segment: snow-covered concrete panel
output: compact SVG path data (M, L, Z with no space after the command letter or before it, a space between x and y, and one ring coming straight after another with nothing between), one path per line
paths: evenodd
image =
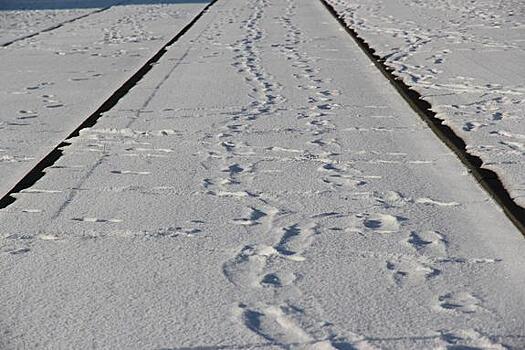
M357 0L328 0L349 25L381 56L386 58L386 62L407 84L415 89L431 104L438 117L443 120L467 143L469 153L481 157L484 167L493 170L499 175L510 194L519 205L525 206L525 138L524 112L525 108L525 51L525 11L523 1L512 1L496 2L485 0L475 2L459 0L450 1L404 0L380 1Z
M207 3L201 2L175 4L131 5L115 6L101 12L93 13L79 20L15 43L0 50L0 59L2 63L2 83L0 87L0 98L2 106L0 114L0 194L5 195L37 163L74 130L160 49L199 13Z

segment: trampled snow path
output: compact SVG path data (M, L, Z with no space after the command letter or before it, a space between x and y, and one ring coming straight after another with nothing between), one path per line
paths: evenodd
M440 119L444 120L468 145L470 153L480 157L484 162L484 167L495 171L502 179L505 186L518 204L525 208L525 127L523 122L525 105L525 71L523 63L525 59L525 15L523 1L515 0L494 3L489 0L473 1L455 0L417 1L395 0L384 1L352 0L328 0L351 27L381 56L386 58L386 64L429 101Z
M2 63L2 84L0 88L0 99L2 106L0 115L0 197L4 197L27 172L74 130L116 90L206 6L206 2L196 3L115 6L105 11L94 13L79 20L0 49L0 59Z
M400 97L317 0L252 0L244 2L219 1L167 53L139 84L91 128L85 129L41 180L18 195L16 202L0 212L2 296L0 306L2 313L3 347L170 349L279 349L323 349L520 348L525 344L524 239L456 159Z

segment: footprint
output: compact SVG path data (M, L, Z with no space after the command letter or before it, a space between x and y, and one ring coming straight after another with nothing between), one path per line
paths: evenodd
M36 115L29 115L27 116L23 116L17 117L17 119L22 120L29 119L33 119L39 117Z
M275 345L285 349L318 350L329 350L363 348L372 349L359 340L353 343L348 342L344 339L336 336L330 328L330 322L317 322L308 318L302 309L288 304L276 305L265 305L261 307L250 307L244 304L240 304L235 312L242 321L246 328ZM365 347L360 347L361 343Z
M416 203L428 205L440 206L443 207L458 206L461 204L457 202L442 202L434 200L430 198L423 197L415 200Z
M43 88L49 85L53 85L55 83L49 82L43 82L38 84L36 85L31 86L25 88L28 90L38 90Z
M327 172L343 172L343 169L342 169L338 167L333 163L325 163L319 167L318 170L318 171Z
M38 116L36 113L36 112L29 110L19 110L19 113L23 115L16 118L22 120L26 119L30 119L37 118Z
M277 274L273 273L269 273L264 276L263 277L260 283L261 285L265 286L278 287L282 287L282 284L281 279Z
M514 151L508 153L525 153L525 143L518 142L504 141L500 141L499 143L504 145L508 147Z
M270 147L265 148L265 150L279 152L300 153L304 153L305 152L304 150L287 148L284 147L272 146Z
M26 126L31 124L26 123L10 122L5 123L8 125L15 126Z
M267 274L263 276L260 282L260 286L267 288L280 288L280 287L292 285L296 279L296 275L292 273L280 274L272 272Z
M19 162L23 162L31 160L35 159L34 158L21 156L17 156L3 155L4 156L0 156L0 163L4 162L8 163Z
M333 189L344 187L354 189L367 184L367 182L362 180L356 179L353 176L336 174L335 175L331 175L320 180L323 182L330 185Z
M474 122L466 122L464 125L462 129L469 132L472 131L476 131L480 128L488 125L481 123L473 121Z
M443 295L438 298L438 307L445 310L463 313L473 313L481 309L481 300L469 293L465 292L460 292L456 293L450 293Z
M198 228L185 228L178 226L173 227L169 226L171 227L166 227L160 228L155 231L144 231L143 234L149 237L171 237L169 238L178 237L194 237L198 234L202 232L202 230Z
M402 221L407 219L395 216L389 214L373 213L374 214L369 214L363 222L363 224L366 228L378 233L389 233L398 232Z
M234 177L235 175L244 171L244 167L243 169L239 164L236 163L231 165L227 168L221 171L229 173L230 178L231 177Z
M230 282L237 286L252 287L260 287L261 275L263 270L266 266L268 259L279 254L273 247L261 245L262 246L255 246L247 245L234 257L223 264L223 274Z
M126 151L145 152L155 152L166 153L170 153L174 152L174 150L169 148L146 148L140 147L134 148L136 147L129 147L131 148L127 148Z
M100 223L104 223L108 222L115 223L119 223L123 221L124 220L118 219L104 219L98 218L84 217L82 218L72 218L72 220L77 221L85 222Z
M375 193L375 199L379 202L383 204L384 208L402 207L411 201L400 193L395 191L386 191L388 192L380 193Z
M58 235L54 234L40 234L36 236L36 237L41 240L51 241L60 240L60 237Z
M329 121L325 120L313 120L308 122L307 121L306 125L318 127L322 126L326 126L329 125Z
M503 130L495 130L497 131L493 131L489 132L490 135L503 136L503 137L521 139L525 139L525 135L521 134L516 134Z
M40 213L43 211L39 209L23 209L22 212L27 213Z
M232 152L236 146L237 145L233 142L229 141L223 141L225 142L221 142L220 145L225 148L227 152Z
M283 236L275 248L277 252L278 252L290 260L297 261L304 261L305 259L302 255L305 251L312 243L316 235L319 235L319 225L316 223L311 223L302 227L297 223L283 229Z
M447 251L448 243L443 235L435 231L423 231L421 232L412 232L407 242L409 244L417 251L420 253L425 254L441 256L447 256Z
M338 90L323 90L316 93L322 96L336 96L340 95L340 91Z
M503 119L504 115L502 112L496 112L492 114L492 120L494 121L498 121Z
M247 226L252 226L262 224L258 221L267 215L266 213L258 209L252 207L248 207L249 211L250 211L247 218L244 218L234 219L234 222L240 225Z
M124 174L134 175L148 175L152 173L145 171L134 171L122 170L124 171L118 170L113 170L110 172L115 174L119 174L126 175Z
M396 261L392 260L386 261L386 268L392 272L392 276L394 281L398 286L402 286L410 282L415 283L419 283L437 276L442 272L426 263L419 262L413 259L407 258L401 258Z
M325 104L321 104L316 106L315 108L319 110L332 110L340 106L338 104L334 104L326 103Z
M242 320L245 326L252 331L268 341L288 349L292 345L304 345L312 343L314 339L295 322L294 317L301 317L302 311L286 305L280 306L267 306L261 309L250 308L242 304L240 304Z
M31 250L30 249L26 247L22 248L16 248L7 250L6 252L13 255L19 255L27 253Z
M242 198L251 197L255 198L258 197L258 194L251 193L247 191L226 191L223 190L215 192L211 191L206 192L212 195L216 195L220 197L229 197L241 199Z
M487 349L494 350L503 350L508 349L507 347L497 343L486 336L472 329L462 330L454 329L456 330L444 330L438 331L441 333L439 347L440 349L469 350Z

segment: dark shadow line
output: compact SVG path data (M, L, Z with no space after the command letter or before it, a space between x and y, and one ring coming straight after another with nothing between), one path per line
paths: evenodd
M482 187L499 205L518 230L525 236L525 209L517 204L513 199L503 184L497 173L489 169L483 168L483 162L481 158L471 154L467 151L465 141L460 137L448 126L443 124L443 120L437 117L430 103L422 99L422 95L410 87L398 76L394 74L394 69L386 65L386 59L376 54L374 49L362 38L358 34L354 29L350 27L331 5L325 0L320 0L323 5L354 40L366 55L389 81L403 98L431 129L437 137L451 149L466 167Z
M7 47L19 41L25 40L39 35L43 33L51 31L62 27L66 24L72 23L78 20L85 18L94 14L100 13L105 11L109 9L114 6L118 4L114 4L107 7L101 8L80 16L73 18L52 26L44 29L37 32L26 35L12 40L7 42L0 45L0 47Z
M213 0L207 5L180 31L171 39L134 74L107 99L72 132L58 145L35 165L31 170L27 172L17 184L7 193L0 199L0 209L4 209L17 200L12 194L18 193L25 189L30 187L45 175L45 170L53 165L63 156L63 152L62 148L70 145L69 140L75 137L79 136L81 130L94 126L103 113L107 112L117 104L121 98L125 96L152 68L168 50L168 47L172 45L176 42L207 12L210 7L219 0Z

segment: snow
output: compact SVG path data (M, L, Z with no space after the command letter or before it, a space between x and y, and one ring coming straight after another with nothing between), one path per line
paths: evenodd
M373 349L472 348L486 349L523 348L525 336L525 240L449 149L426 126L317 0L253 1L218 1L112 109L63 148L64 155L31 187L16 195L17 201L0 211L1 309L2 348L211 349ZM96 94L85 96L86 102L70 100L71 108L96 105ZM121 9L131 16L142 8ZM70 32L77 33L82 22L77 22ZM66 113L55 116L63 124ZM53 87L65 81L58 76ZM31 63L30 55L19 55Z
M0 47L13 41L20 39L66 22L93 12L93 9L71 9L69 10L39 10L17 11L0 11Z
M483 159L484 167L495 171L502 179L505 186L518 205L525 206L525 125L523 121L525 106L524 64L525 56L525 14L522 1L516 0L497 2L488 0L474 1L456 0L452 1L438 0L434 1L426 0L411 1L405 0L372 1L366 0L328 0L351 27L376 50L405 82L416 89L432 106L438 117L443 120L467 143L469 152Z
M119 87L196 15L207 4L203 3L114 6L103 12L95 12L84 18L56 29L13 44L0 50L0 59L4 68L2 79L6 82L0 86L2 109L0 113L0 179L0 194L4 195L44 156L63 140ZM17 23L20 17L17 12L7 12L15 15L12 21Z

